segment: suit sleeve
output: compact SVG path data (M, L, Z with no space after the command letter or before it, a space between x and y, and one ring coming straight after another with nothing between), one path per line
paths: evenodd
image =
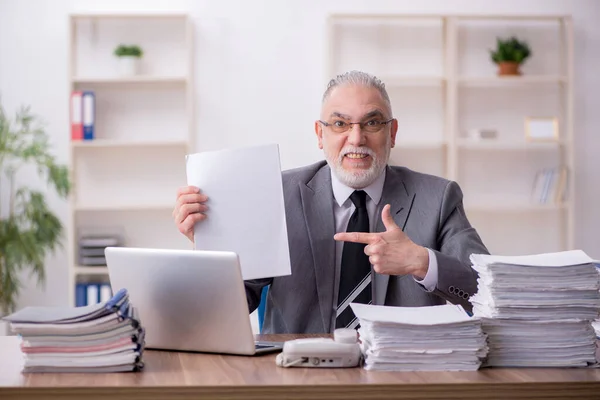
M445 189L440 210L440 222L438 234L438 250L434 250L438 265L438 282L434 293L454 304L460 304L468 311L472 311L472 305L467 299L477 292L477 282L478 274L471 266L470 255L474 253L483 254L489 254L478 233L471 225L464 211L462 190L456 182L450 181Z
M244 281L244 283L248 305L249 313L251 313L258 308L261 300L261 294L263 287L264 287L272 283L273 278L262 279L250 280Z

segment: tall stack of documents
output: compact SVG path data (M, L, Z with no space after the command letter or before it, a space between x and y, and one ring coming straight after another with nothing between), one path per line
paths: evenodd
M395 307L352 303L351 308L360 322L359 332L362 352L365 360L365 370L404 371L451 370L458 371L473 371L479 369L487 353L487 344L480 320L469 316L462 307L454 305L445 305L425 307Z
M24 359L23 372L113 372L138 371L143 368L144 331L135 308L130 304L127 291L123 288L108 301L86 307L27 307L2 319L9 321L12 332L21 337L21 351Z
M591 322L600 316L600 280L592 259L581 250L513 257L486 255L471 255L472 267L479 273L478 291L470 300L474 307L474 316L481 318L489 342L489 355L483 366L569 367L595 365L596 336Z
M596 336L599 340L600 338L600 315L597 319L592 322L592 325L595 331ZM600 262L598 261L595 262L596 269L599 275L600 275Z

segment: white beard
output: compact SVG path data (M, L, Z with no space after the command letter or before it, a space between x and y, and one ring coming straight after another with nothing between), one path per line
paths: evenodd
M379 158L371 149L364 147L359 147L347 146L342 149L337 157L334 156L330 157L326 148L324 147L326 159L328 164L339 181L345 185L354 189L362 189L368 186L376 180L383 171L387 163L391 149L389 145L390 140L389 137L385 147L385 152L384 156ZM344 169L342 165L344 156L349 153L368 154L373 159L372 164L367 170L363 170L351 172Z

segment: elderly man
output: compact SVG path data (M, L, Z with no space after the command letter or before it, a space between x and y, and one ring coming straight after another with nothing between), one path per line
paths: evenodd
M355 328L358 324L349 304L353 302L399 306L425 306L443 304L447 301L472 309L467 299L477 291L477 274L470 266L469 255L473 253L488 253L475 229L470 225L463 208L461 190L455 182L400 167L387 165L391 148L395 146L398 123L393 117L389 98L384 85L379 79L363 72L351 71L331 80L323 96L320 119L314 123L319 147L324 151L325 160L305 167L284 171L282 175L292 272L290 276L248 281L245 285L250 313L258 307L262 288L269 285L263 333L325 333L340 327ZM179 189L173 217L180 231L193 241L193 226L206 218L208 196L194 186Z

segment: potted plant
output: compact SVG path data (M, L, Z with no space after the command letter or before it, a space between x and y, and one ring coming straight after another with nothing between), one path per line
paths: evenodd
M139 71L139 62L143 55L143 51L139 46L135 45L127 45L121 44L114 49L114 55L118 58L119 62L119 68L122 75L128 75L126 76L136 75Z
M490 50L491 60L498 65L498 75L521 75L520 67L532 53L527 43L519 40L515 37L511 37L506 39L497 38L497 45L495 50Z
M2 196L0 200L0 317L14 311L21 286L20 278L23 272L28 272L37 278L38 285L45 284L45 258L60 246L63 233L63 226L60 220L47 205L45 193L38 189L39 184L28 186L19 181L17 173L24 167L34 167L33 171L37 171L38 176L62 198L66 198L70 192L71 184L67 167L58 163L50 151L49 137L36 116L32 115L28 107L23 107L16 115L14 121L10 120L0 103L0 185Z

